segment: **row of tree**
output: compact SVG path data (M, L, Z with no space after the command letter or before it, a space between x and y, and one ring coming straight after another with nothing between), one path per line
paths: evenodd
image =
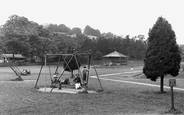
M113 36L110 32L106 34L101 35L99 30L96 30L90 27L91 26L86 26L86 29L84 31L85 35L84 33L83 35L80 28L73 28L72 30L66 26L61 24L62 25L56 26L58 25L51 24L45 28L37 23L32 21L30 21L25 17L21 17L17 15L11 15L7 21L1 28L0 48L5 52L8 53L19 53L27 57L31 57L31 59L35 56L41 57L42 59L46 50L49 53L56 53L60 52L67 53L73 48L74 48L78 51L84 52L90 49L92 50L92 56L93 54L96 59L100 59L103 57L102 56L115 50L119 51L119 52L129 56L133 58L143 59L146 49L146 42L141 39L130 38L128 35L124 38L117 36ZM86 36L87 35L85 34L90 35L90 30L95 36L100 35L95 39L91 39ZM74 37L71 36L71 31L73 31Z
M88 25L85 27L83 32L82 33L82 29L78 27L75 27L71 29L65 25L63 24L58 25L56 24L47 24L49 25L45 25L45 28L49 30L51 32L59 32L69 34L82 34L94 36L101 36L101 32L97 29L94 29Z

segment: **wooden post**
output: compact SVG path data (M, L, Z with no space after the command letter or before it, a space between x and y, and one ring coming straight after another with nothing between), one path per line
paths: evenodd
M173 87L176 86L176 80L174 79L170 79L169 82L169 84L171 92L171 109L169 110L176 110L174 107L174 96Z
M46 73L47 69L46 71L47 61L47 56L45 52L45 93L46 91Z
M170 87L171 91L171 110L175 110L174 105L174 97L173 86Z
M164 87L163 89L164 83L164 76L160 76L160 80L161 78L160 83L160 93L164 93Z

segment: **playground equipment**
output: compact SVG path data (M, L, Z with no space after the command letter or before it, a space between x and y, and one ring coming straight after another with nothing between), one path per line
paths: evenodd
M4 59L5 61L6 59L5 63L9 63L9 66L12 70L18 77L20 79L22 79L21 75L30 75L31 73L31 71L26 69L23 69L23 71L20 70L13 61L9 59L1 49L0 50L0 54Z
M51 82L51 88L52 88L50 92L54 89L57 84L59 84L59 88L60 90L62 86L62 82L60 80L65 71L65 70L68 66L70 69L69 65L72 59L75 59L76 63L78 67L78 74L80 78L82 84L82 88L84 88L84 91L87 92L87 85L84 85L84 82L82 78L82 73L80 69L79 62L77 58L77 55L86 55L88 56L87 67L89 71L90 69L91 61L94 64L94 62L91 55L91 51L90 50L86 53L79 53L75 52L70 54L49 54L45 53L45 60L41 67L36 81L35 88L39 88L38 86L38 82L40 78L40 76L42 72L43 66L45 66L45 78L47 75L46 76L47 72L46 74L47 70L46 72L47 65L49 67L49 71ZM50 56L59 56L58 64L55 71L54 76L57 78L53 80L52 78L51 69L50 71L50 66L47 61L47 58ZM63 70L59 75L60 76L57 76L58 72L59 65L61 58L62 56L62 58L66 64L66 65ZM95 69L96 76L97 78L101 89L97 91L103 91L103 88L100 81L95 65L94 66L93 64L94 71ZM89 78L89 72L88 73L88 77L86 77L86 84L88 84ZM67 62L65 58L67 56L71 56L71 57ZM45 82L45 86L46 88L46 84Z

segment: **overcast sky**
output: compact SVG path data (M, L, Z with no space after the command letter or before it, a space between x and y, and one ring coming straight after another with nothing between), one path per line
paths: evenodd
M0 25L3 25L8 19L8 17L14 14L25 17L32 21L36 22L40 24L50 23L57 24L64 24L71 28L76 27L80 27L82 30L87 25L95 29L100 29L101 33L106 32L111 32L117 35L121 35L126 36L124 35L136 36L140 34L145 35L147 38L149 29L150 27L151 29L159 16L165 17L171 25L176 34L177 39L177 43L184 44L184 18L183 13L184 9L182 0L0 0Z

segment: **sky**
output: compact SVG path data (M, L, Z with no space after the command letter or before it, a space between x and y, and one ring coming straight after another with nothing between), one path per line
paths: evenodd
M184 29L181 28L184 27L184 18L183 13L184 9L182 0L0 0L0 25L4 25L11 15L15 14L19 16L23 16L27 18L31 21L37 22L39 24L64 24L68 27L72 28L77 27L84 29L86 24L95 29L99 29L101 33L107 32L111 32L115 34L120 36L124 36L128 35L133 36L144 35L147 39L148 35L149 29L152 28L155 23L160 15L164 18L172 25L172 29L175 31L177 43L180 44L184 44Z

